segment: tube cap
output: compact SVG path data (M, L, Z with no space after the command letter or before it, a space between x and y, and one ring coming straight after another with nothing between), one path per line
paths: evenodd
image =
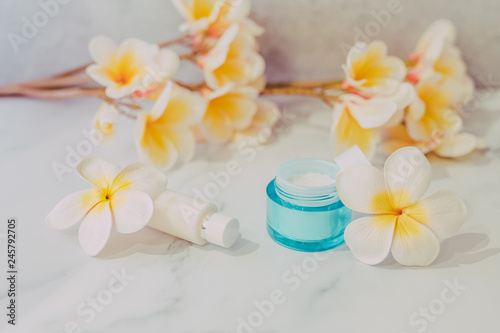
M355 145L350 148L335 158L334 160L338 166L342 169L351 165L359 163L371 165L370 161L367 158L357 145Z
M209 218L205 226L205 238L207 242L223 247L228 248L232 246L235 243L239 236L239 223L237 219L226 215L221 213L216 212L212 214Z

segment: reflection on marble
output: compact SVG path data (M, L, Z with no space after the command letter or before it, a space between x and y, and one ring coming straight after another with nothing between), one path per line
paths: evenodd
M281 163L295 157L331 158L328 142L331 112L319 103L303 99L280 101L292 121L285 122L270 145L255 149L255 159L235 149L200 146L192 162L168 173L170 188L189 194L210 182L210 173L220 171L231 158L240 162L243 171L213 199L226 213L239 217L242 228L242 237L232 250L225 250L212 245L196 246L148 228L135 235L115 234L103 253L96 258L88 257L79 247L76 227L61 233L45 226L44 217L56 202L65 195L87 186L74 172L64 175L60 183L50 166L54 161L65 162L66 147L74 147L85 138L82 132L89 125L99 101L85 100L54 102L13 99L1 99L2 131L0 169L3 175L1 197L3 216L17 216L19 243L18 323L16 327L7 326L4 313L0 325L0 332L45 333L77 332L108 333L164 332L187 333L257 332L261 333L342 332L415 332L425 326L418 312L421 307L437 306L447 282L459 281L466 289L444 308L431 308L432 319L425 322L426 332L494 332L499 325L500 291L500 222L500 93L481 102L480 108L467 119L468 130L485 138L492 148L453 161L430 156L434 171L434 180L428 192L446 188L457 192L466 202L470 214L459 234L442 242L442 251L434 264L426 268L407 268L398 265L390 258L375 268L356 261L345 245L322 254L298 253L278 246L267 236L265 226L265 187ZM118 126L116 141L95 146L91 155L104 157L123 165L137 160L132 137L133 123L126 121ZM7 294L1 282L0 303L5 304ZM0 259L1 272L6 272L5 259ZM380 168L384 159L378 157L376 164ZM5 224L1 224L0 233L5 231Z

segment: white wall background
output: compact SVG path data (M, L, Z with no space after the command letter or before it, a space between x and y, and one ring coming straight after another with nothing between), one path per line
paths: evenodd
M500 11L500 0L467 1L463 0L400 0L401 12L392 15L386 27L377 23L371 11L387 10L390 0L253 0L252 18L267 29L266 34L260 38L261 50L267 62L267 73L270 80L307 79L323 79L342 75L340 66L344 59L340 43L352 44L357 34L356 29L363 31L367 28L371 28L373 39L382 39L389 44L390 52L403 57L410 51L425 27L437 18L447 17L458 26L458 43L470 67L469 72L480 85L500 83L500 26L498 22ZM33 16L42 10L39 0L0 0L0 84L15 82L52 74L88 62L87 43L94 35L105 34L118 41L133 36L157 43L178 36L177 28L182 20L168 0L58 0L69 3L60 6L54 16L25 44L19 44L19 52L15 52L8 38L10 32L22 35L23 17L33 22ZM41 0L41 2L51 2L54 0Z

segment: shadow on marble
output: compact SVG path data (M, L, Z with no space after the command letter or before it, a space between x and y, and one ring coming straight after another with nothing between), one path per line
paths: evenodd
M437 165L448 166L456 164L468 164L466 163L472 164L475 166L485 165L490 163L494 159L487 153L492 151L490 150L476 150L464 156L452 158L453 159L441 157L437 155L433 154L429 154L428 158L432 165L436 164ZM438 178L446 178L447 174L445 172L445 176L441 177L435 177Z
M218 251L233 256L244 256L257 250L260 245L247 239L241 238L229 250L221 247L209 244L203 246L199 246L186 241L150 228L145 228L133 234L121 234L113 230L107 245L96 258L105 260L116 259L130 256L136 253L140 253L156 255L172 255L180 253L192 246L204 251Z
M489 243L489 238L487 234L470 232L456 235L441 242L441 249L440 253L434 262L430 266L424 267L409 267L413 269L435 269L459 267L474 264L500 253L500 248L486 248ZM390 254L378 267L389 269L407 269L408 267L398 264Z
M311 115L315 112L329 112L332 110L318 99L299 96L265 96L265 98L275 102L278 106L281 113L281 117L275 125L275 129L274 130L278 136L282 133L288 133L293 125L306 123L316 128L315 124L309 124L308 121Z
M489 132L493 126L500 118L500 113L498 113L498 97L493 107L488 107L488 105L484 105L489 101L495 101L495 96L491 94L486 93L485 95L486 90L480 90L476 93L477 101L483 104L473 109L466 111L464 115L465 120L464 124L465 126L465 130L473 133L480 136L485 134Z
M454 236L441 242L441 251L439 256L430 267L433 268L445 268L458 267L477 263L500 253L500 248L486 248L490 241L488 235L483 233L474 233L465 233Z
M231 256L238 257L247 255L257 250L260 246L259 244L253 241L244 238L240 237L232 247L227 249L216 245L208 244L201 246L193 244L192 246L197 248L203 251L215 251L223 253Z
M185 241L147 227L133 234L121 234L113 230L107 245L96 258L107 260L120 258L132 255L137 252L141 253L157 255L170 255L179 253L184 251L189 247L189 243Z

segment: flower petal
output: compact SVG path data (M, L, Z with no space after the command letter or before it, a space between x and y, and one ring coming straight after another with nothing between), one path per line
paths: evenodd
M278 107L275 103L265 100L256 100L258 108L256 113L253 118L250 126L243 130L236 131L233 136L232 140L235 141L252 138L255 138L258 142L263 144L268 142L272 137L272 129L279 119L281 115Z
M408 116L415 120L420 120L423 116L425 114L425 110L426 108L425 104L420 98L416 97L413 101L408 107Z
M138 115L136 131L136 143L139 155L142 160L152 163L157 167L163 169L168 169L175 165L179 155L175 146L168 137L166 132L153 127L149 128L146 128L147 120L147 114L143 112Z
M248 83L248 86L252 87L256 89L260 92L261 92L265 89L267 81L266 78L267 77L263 74L253 81Z
M403 123L396 126L388 128L385 128L384 133L384 139L380 146L380 150L384 155L389 156L396 151L401 148L409 146L415 146L416 142L411 139L408 134L406 128Z
M76 169L80 176L95 186L97 186L104 193L108 188L111 183L120 170L120 168L116 165L100 158L86 158L79 163L76 167Z
M379 131L376 129L363 129L352 116L346 107L341 103L336 103L333 111L334 117L331 132L331 137L332 145L334 148L334 155L337 155L345 151L354 145L356 145L361 149L368 159L372 158L375 152L377 144L380 138Z
M170 80L165 86L160 95L154 104L150 113L152 120L156 120L162 116L170 100L173 88L173 84Z
M98 203L104 199L103 194L97 189L93 188L93 189L86 190L73 193L63 198L51 211L46 218L47 225L55 229L62 230L70 227L78 222Z
M202 31L206 31L208 29L211 22L210 22L208 17L205 17L191 22L187 22L183 23L179 26L179 30L182 32L188 31L192 34L196 34Z
M405 214L401 214L398 218L395 228L393 242L391 248L394 259L401 264L407 266L426 266L432 263L436 258L439 253L440 247L439 243L434 233L425 226Z
M184 129L180 130L169 130L168 135L169 140L173 143L178 153L180 159L184 162L191 160L193 156L195 151L196 141L194 133L191 129Z
M441 73L445 77L452 78L456 78L456 79L465 77L467 68L465 62L461 57L460 50L456 47L452 45L445 45L445 46L440 56L434 65L434 69L437 73Z
M111 86L116 84L113 80L113 78L109 73L106 68L100 65L94 64L90 64L86 69L86 73L95 81L99 84L106 87Z
M180 61L178 55L174 52L170 50L166 49L161 49L158 53L153 59L156 69L153 73L148 73L154 77L154 83L159 84L172 77L178 69Z
M138 66L143 65L151 65L150 61L158 54L159 50L159 46L156 44L152 44L136 38L128 38L122 42L118 48L117 58L122 59L124 58L128 61L130 61L129 65Z
M114 123L118 121L120 117L119 111L117 109L114 105L106 102L104 102L100 107L94 118L91 126L102 134L104 138L112 137L114 130Z
M141 78L138 74L124 84L120 83L114 83L106 87L105 94L112 99L119 99L131 95L135 91L144 88L140 82Z
M389 127L384 129L384 139L395 139L408 142L407 146L408 146L412 145L414 141L410 138L407 132L407 130L404 124L400 124L398 125L393 127Z
M463 121L459 114L454 109L447 108L434 113L433 115L428 116L426 114L418 121L413 120L412 117L407 117L407 127L409 135L416 141L421 141L430 139L439 134L444 135L442 134L448 135L458 133L463 127Z
M114 179L109 190L114 197L119 192L132 190L143 192L152 197L156 196L166 188L167 182L165 175L155 168L141 163L135 163L127 166L120 171Z
M380 98L392 101L396 104L397 110L385 124L384 127L391 127L399 125L404 119L405 113L405 109L413 102L416 97L416 92L414 88L411 84L407 82L402 82L399 86L395 93L393 95L385 97L378 97Z
M265 64L262 57L257 52L249 52L249 53L229 58L225 61L223 65L212 71L206 69L204 70L205 80L208 86L212 89L217 89L233 82L242 85L246 85L251 81L256 79L263 74Z
M248 31L243 29L242 25L238 23L238 32L235 37L230 44L228 57L239 55L247 52L256 50L257 48L255 36Z
M153 201L149 195L141 191L131 190L121 191L113 195L110 204L110 206L116 227L117 231L121 233L132 233L138 231L147 225L153 213Z
M226 115L217 111L212 112L207 112L203 118L200 128L202 135L208 140L217 143L223 143L229 140L233 132L232 125L230 118Z
M441 157L452 158L464 156L470 153L476 149L478 141L477 137L471 134L467 133L461 133L447 137L437 148L436 148L434 152Z
M391 128L399 125L403 122L405 114L404 110L398 110L398 111L394 113L390 119L385 123L384 128Z
M109 38L105 36L96 36L90 41L89 46L89 52L92 59L98 64L103 66L107 66L115 60L115 56L118 48L115 42Z
M240 130L247 128L251 123L253 117L257 111L257 104L255 98L258 94L258 90L248 87L244 88L254 93L249 94L239 91L231 92L225 95L210 101L208 108L209 108L210 112L216 112L223 113L228 116L232 123L233 129Z
M399 58L387 55L387 45L380 41L373 41L368 44L362 43L356 43L354 47L348 52L346 66L343 67L346 74L346 83L366 93L377 95L390 95L396 92L398 87L406 75L406 68L403 62Z
M221 7L221 12L218 16L224 15L224 19L234 22L240 22L244 20L249 15L250 11L251 4L250 0L240 0L236 1L226 1Z
M248 81L252 81L256 80L261 76L264 74L265 68L265 61L264 59L259 53L255 52L249 52L245 57L245 58L248 63L250 67L250 71L248 79Z
M183 0L172 0L172 2L177 11L187 20L190 21L195 19L192 13L190 6Z
M239 30L240 25L235 23L227 30L211 51L200 59L200 65L203 69L205 80L208 86L212 89L218 89L230 83L236 83L240 85L245 85L261 76L264 72L265 68L265 63L263 57L256 51L256 43L255 38L249 31Z
M108 201L103 201L98 204L86 215L79 228L79 239L81 247L83 248L85 252L92 256L97 255L105 246L109 238L112 226L112 216Z
M338 174L336 179L337 185L337 191L340 199L346 206L355 211L371 214L393 214L394 212L390 204L385 185L382 173L377 169L371 165L365 164L354 164L348 168L342 169Z
M265 31L265 29L252 20L248 18L246 18L241 21L241 23L243 28L251 33L252 35L257 36L258 36L262 35Z
M274 126L279 119L281 115L281 113L277 104L273 102L267 100L257 99L257 105L258 107L257 112L254 116L252 122L259 127L265 127L270 128Z
M419 40L414 54L429 61L433 62L438 59L445 45L454 43L456 36L456 30L453 24L449 20L441 19L436 21L428 27Z
M442 75L434 74L424 78L417 84L417 92L420 99L416 99L416 104L410 107L407 122L408 133L414 140L418 141L431 139L437 132L441 132L445 134L453 134L459 132L463 126L462 117L454 110L454 106L459 102L463 92L462 86L458 80L448 79L443 79ZM422 108L421 101L424 107L422 115Z
M385 95L391 95L395 93L407 74L407 70L402 60L394 56L386 56L382 63L378 65L379 68L372 71L368 77L367 81L360 90L376 95L378 94Z
M239 24L234 24L229 27L219 39L213 48L205 55L201 57L200 61L200 65L205 69L212 71L218 68L225 62L228 55L230 45L236 37L238 33L239 29Z
M198 94L192 92L187 89L174 85L173 85L170 99L162 114L157 120L169 127L176 128L186 128L195 125L202 119L207 107L207 101Z
M460 79L460 84L462 88L461 95L460 93L461 96L458 103L461 104L465 103L470 102L470 99L474 98L475 88L476 90L475 84L471 77L467 76L465 76Z
M349 103L348 107L351 114L356 120L360 127L367 129L380 127L389 121L397 110L397 105L395 102L385 99L377 98L373 98L360 103Z
M426 226L440 238L446 238L452 236L457 233L464 221L467 214L467 209L462 199L456 194L449 190L442 190L430 195L411 206L404 209L403 213Z
M397 218L397 215L374 215L372 216L363 217L351 222L345 229L344 238L346 243L355 257L362 262L370 265L374 265L379 263L385 259L390 251Z
M384 168L385 180L388 194L393 208L397 209L401 209L411 205L418 201L426 191L430 184L432 174L432 170L429 162L423 153L417 147L407 147L399 149L395 152L386 160Z
M395 93L387 98L391 99L397 104L397 108L399 111L403 110L412 103L415 99L417 95L415 89L413 85L407 82L402 82L399 86Z

